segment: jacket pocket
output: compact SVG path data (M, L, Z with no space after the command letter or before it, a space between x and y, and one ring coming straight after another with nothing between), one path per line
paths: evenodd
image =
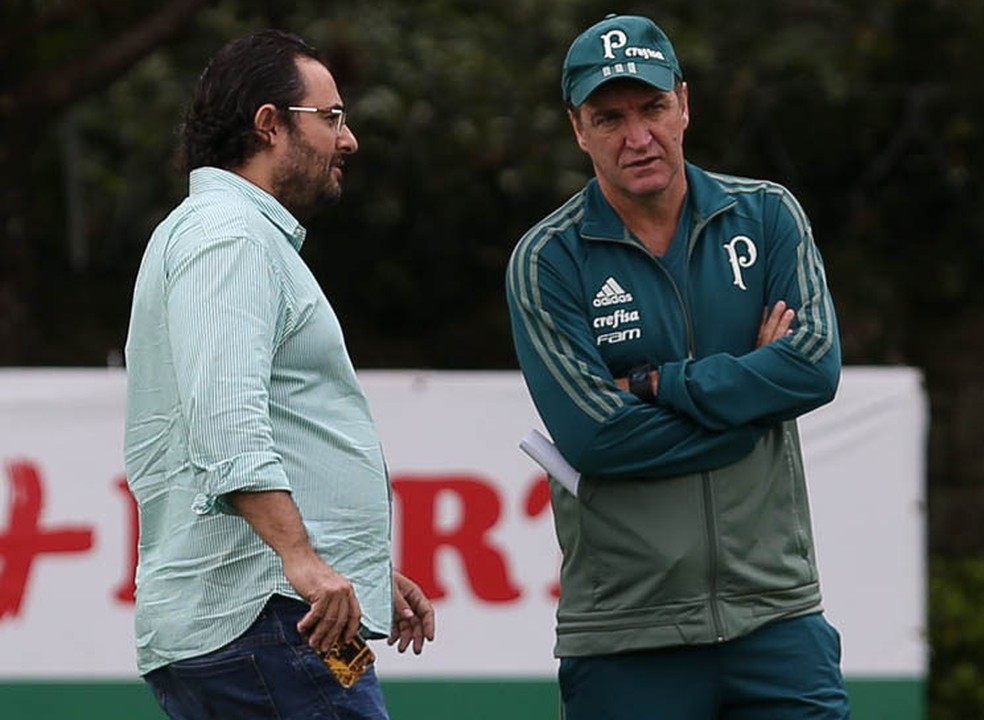
M598 609L641 608L671 603L692 601L704 595L707 577L706 529L703 520L699 479L687 476L666 480L624 479L588 477L582 479L579 501L581 571L587 575L593 595L593 603Z
M784 591L817 582L817 575L804 474L794 429L777 427L760 444L752 455L726 472L714 474L714 483L719 534L720 562L719 593L728 596Z

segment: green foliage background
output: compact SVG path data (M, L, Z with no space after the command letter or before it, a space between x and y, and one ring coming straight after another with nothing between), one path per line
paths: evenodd
M984 418L984 243L982 95L979 73L984 64L984 4L975 0L669 0L650 2L579 0L351 0L344 2L249 0L172 0L149 7L136 3L3 0L0 20L0 365L100 365L118 360L125 337L131 285L149 231L184 193L185 181L170 168L176 128L196 76L221 42L259 26L295 30L328 51L361 146L347 166L345 197L337 208L311 224L304 253L339 314L357 367L515 368L502 291L504 266L514 243L529 226L582 186L590 167L574 143L559 98L559 69L568 44L579 30L611 11L650 14L673 36L691 90L692 120L686 147L690 159L710 169L777 180L793 189L811 216L841 317L845 361L850 364L908 364L924 370L931 406L929 497L931 708L934 719L984 717L984 622L980 618L984 455L978 451ZM132 55L114 65L100 54L122 39ZM142 23L169 31L147 39Z

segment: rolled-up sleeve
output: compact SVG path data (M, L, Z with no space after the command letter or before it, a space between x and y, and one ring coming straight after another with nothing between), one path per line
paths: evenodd
M212 240L183 257L175 258L167 274L166 295L168 331L182 413L186 424L188 455L199 489L193 505L197 513L233 512L221 497L232 491L291 490L280 456L275 451L269 411L271 363L282 333L279 329L288 312L276 268L261 245L241 236Z

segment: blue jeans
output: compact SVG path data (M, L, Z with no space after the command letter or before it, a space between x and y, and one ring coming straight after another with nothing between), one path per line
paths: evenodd
M562 658L559 673L564 720L850 720L849 702L840 668L840 637L820 613L771 623L746 636L720 644L685 646L623 654Z
M297 632L296 625L308 608L307 604L275 594L269 601L253 625L236 640L211 653L176 662L148 673L144 678L150 684L159 705L172 720L389 720L380 686L372 668L349 690L341 687L318 656Z

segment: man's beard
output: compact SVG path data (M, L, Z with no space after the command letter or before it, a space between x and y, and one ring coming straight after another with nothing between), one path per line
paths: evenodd
M291 149L283 164L276 172L272 181L273 195L298 218L309 218L318 211L335 203L339 200L342 190L341 185L333 179L331 172L331 160L318 152L301 137L299 132L293 131Z

